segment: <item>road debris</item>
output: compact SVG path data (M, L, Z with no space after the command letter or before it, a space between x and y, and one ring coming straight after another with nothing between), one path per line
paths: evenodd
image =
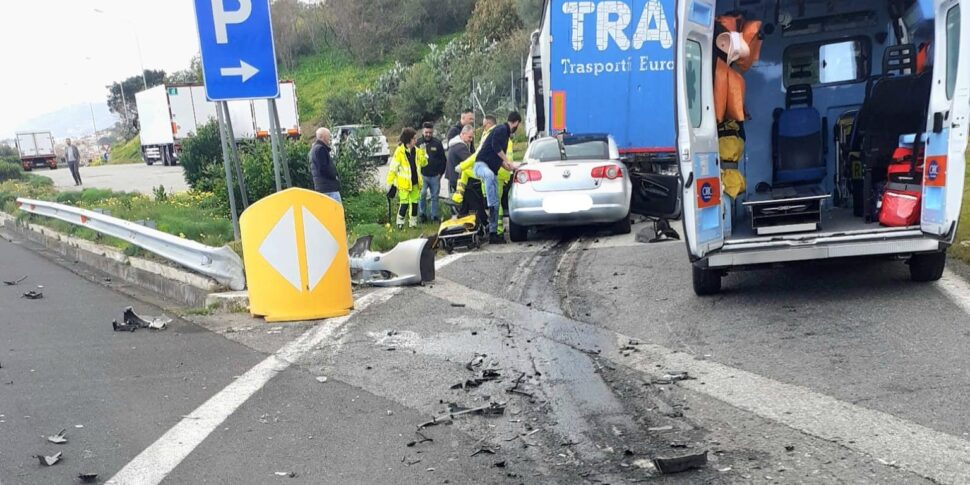
M23 294L23 298L31 300L38 300L44 298L43 292L39 291L32 290L28 290Z
M795 450L795 446L793 445L785 445L785 451L789 452L793 452Z
M708 459L707 454L709 453L706 450L700 453L683 456L670 458L653 458L653 464L661 474L672 474L679 473L703 467L707 465Z
M77 476L79 480L86 483L94 483L97 481L98 475L97 473L81 473Z
M316 376L316 381L320 383L324 383L327 382L328 378L325 376L318 376L317 378Z
M123 331L135 332L138 328L137 326L131 325L119 324L115 318L112 322L112 327L114 332Z
M421 459L413 460L414 461L408 460L407 461L407 457L402 457L402 458L401 462L405 464L405 466L409 466L408 467L421 463L422 461Z
M63 453L59 452L52 456L38 455L35 456L39 459L40 464L43 466L52 466L59 462L62 458L62 454Z
M152 317L141 317L135 313L132 307L128 307L124 310L123 317L124 325L133 325L139 328L144 328L156 330L164 330L173 319L164 316Z
M4 285L9 286L14 286L18 285L27 279L29 277L26 275L16 280L8 281L3 281Z
M451 386L450 389L455 390L461 389L466 390L479 387L486 382L497 380L501 375L497 370L491 369L485 369L481 371L481 377L470 379L460 383Z
M652 427L648 428L648 431L654 432L669 431L674 430L673 426L668 425L666 426Z
M286 477L293 478L297 477L297 476L296 472L275 472L275 475L281 477Z
M689 375L687 371L666 371L664 375L658 379L656 379L651 383L659 385L667 385L672 384L675 382L689 380L694 380L695 378Z
M451 303L451 307L456 308L465 308L466 306L466 304L460 303Z
M423 423L418 426L418 430L428 427L437 425L446 422L452 421L457 417L470 414L480 415L486 417L494 417L504 415L506 409L504 403L499 403L493 402L488 405L469 409L452 404L450 407L450 413L435 417L431 421Z
M433 442L434 440L426 436L419 431L414 432L421 439L419 440L409 442L406 446L409 447L413 447L420 444L427 442Z
M66 429L63 429L55 435L49 436L46 439L50 442L56 444L63 444L67 443L66 434Z
M493 467L500 468L505 468L506 466L506 461L500 461L493 464Z
M492 448L485 447L481 447L469 456L474 457L480 454L489 454L493 455L497 452L491 449Z
M476 353L472 360L465 366L467 370L474 372L474 368L481 367L484 361L488 354L480 354Z

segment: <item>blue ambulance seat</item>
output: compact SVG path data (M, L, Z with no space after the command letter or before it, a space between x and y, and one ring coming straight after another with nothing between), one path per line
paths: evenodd
M775 185L791 185L817 183L824 179L827 171L823 151L823 133L821 115L813 106L811 85L794 85L789 87L786 96L786 108L778 116L777 122L776 154L773 179Z

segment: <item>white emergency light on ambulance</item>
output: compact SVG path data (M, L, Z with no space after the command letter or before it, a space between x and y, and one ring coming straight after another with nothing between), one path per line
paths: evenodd
M746 1L680 0L677 4L675 26L676 141L682 191L684 233L693 270L693 288L698 295L716 293L728 271L782 263L866 256L890 257L908 262L913 281L933 281L942 277L948 247L954 243L963 194L970 105L970 5L962 6L963 0L750 0Z

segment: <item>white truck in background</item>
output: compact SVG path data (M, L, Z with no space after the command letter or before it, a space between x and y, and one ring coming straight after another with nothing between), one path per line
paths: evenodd
M143 159L148 166L160 161L164 165L175 165L179 159L182 141L194 135L200 127L216 119L216 104L207 100L203 84L195 85L160 85L136 94L136 100L140 130L140 137ZM265 100L247 101L230 101L228 105L235 138L239 140L267 139L271 136L268 104ZM277 109L280 119L281 135L291 138L299 138L301 134L298 113L295 83L283 80L280 84L280 97L277 101Z
M42 132L20 132L15 134L16 145L19 153L22 166L24 171L30 171L36 167L47 167L52 170L57 168L57 157L54 139L50 131L44 131Z

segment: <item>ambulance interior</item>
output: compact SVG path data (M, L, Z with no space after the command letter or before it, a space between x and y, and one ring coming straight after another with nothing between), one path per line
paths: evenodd
M715 105L717 110L727 240L881 229L919 226L919 198L923 177L920 139L926 130L933 68L934 16L933 1L903 0L738 0L717 2L715 29Z

